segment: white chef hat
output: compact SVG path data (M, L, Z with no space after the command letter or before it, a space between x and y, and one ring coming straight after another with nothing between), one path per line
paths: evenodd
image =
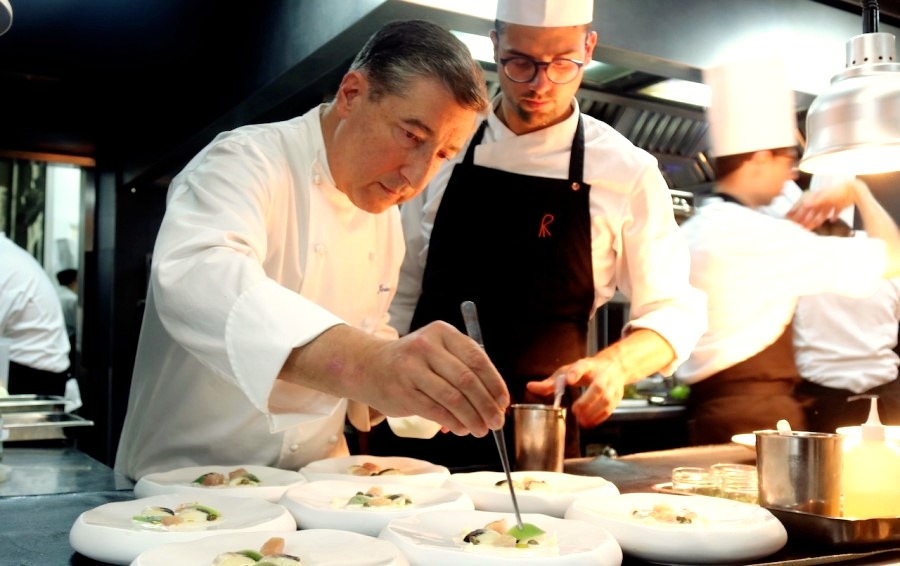
M498 0L496 19L506 23L538 27L560 27L587 24L592 22L593 6L593 0Z
M797 146L795 101L794 94L788 83L784 60L775 55L733 62L703 71L704 82L711 87L711 104L707 114L710 128L711 154L715 156L733 155L761 150Z

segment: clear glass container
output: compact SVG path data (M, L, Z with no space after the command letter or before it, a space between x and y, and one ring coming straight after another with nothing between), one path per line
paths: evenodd
M673 469L672 474L672 489L677 492L700 495L717 496L721 495L719 481L710 469L695 467L678 467Z
M746 473L725 473L720 479L722 496L726 498L747 503L758 504L758 480L755 470L752 474Z

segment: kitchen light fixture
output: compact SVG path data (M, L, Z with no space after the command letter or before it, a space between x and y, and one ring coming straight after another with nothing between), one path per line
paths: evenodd
M900 65L895 60L895 38L893 34L877 32L879 15L877 0L863 0L863 34L851 38L847 45L846 69L832 78L830 86L812 102L807 115L807 146L799 165L801 170L815 174L872 174L900 170Z
M0 35L6 33L11 26L13 18L12 8L10 4L9 0L0 0Z

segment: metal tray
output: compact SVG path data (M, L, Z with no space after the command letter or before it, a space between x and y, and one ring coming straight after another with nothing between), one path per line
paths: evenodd
M857 545L879 543L887 543L900 541L900 516L883 518L859 519L819 515L800 511L766 507L769 511L781 521L790 535L818 542L826 541L833 545Z
M8 441L59 439L66 438L63 429L67 427L80 426L93 426L94 422L76 415L60 412L20 412L3 415L3 428L7 429L9 433Z
M18 394L5 397L0 397L0 414L4 414L26 412L63 412L65 404L65 400L62 396L26 394Z

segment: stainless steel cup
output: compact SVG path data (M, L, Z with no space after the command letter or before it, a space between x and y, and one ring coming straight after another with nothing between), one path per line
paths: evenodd
M837 434L806 432L792 432L782 433L773 430L755 431L759 490L759 503L763 506L802 511L827 516L841 516L841 502L842 436Z
M522 471L563 471L566 427L565 423L566 409L542 404L515 404L510 407L513 418L515 457L515 469Z

